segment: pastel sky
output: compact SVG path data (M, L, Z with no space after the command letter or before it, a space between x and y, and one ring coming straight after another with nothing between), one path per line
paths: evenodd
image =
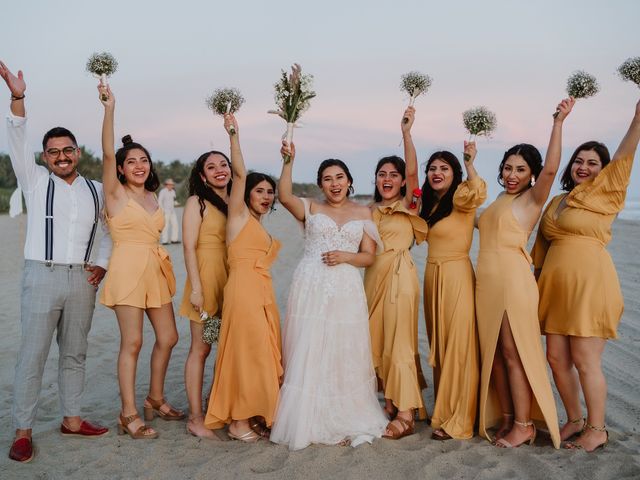
M92 52L109 50L118 60L119 69L110 82L117 98L116 136L129 134L149 148L155 160L192 162L201 152L214 148L229 151L221 120L205 108L204 98L219 86L239 87L247 101L238 114L245 160L250 168L279 175L279 145L285 122L265 112L273 107L273 85L282 69L297 61L314 77L317 96L302 120L305 126L294 133L298 154L294 175L296 180L313 182L319 161L331 157L343 159L352 168L357 193L372 192L375 162L384 155L401 154L399 122L408 99L399 89L400 75L414 69L430 74L434 81L427 95L419 98L413 134L421 164L433 151L446 148L458 154L467 135L460 119L464 109L483 104L496 113L499 127L491 139L480 139L477 167L488 182L493 196L500 190L495 180L502 153L514 143L530 142L545 152L556 104L565 94L566 78L578 68L596 75L602 90L596 97L579 102L564 126L564 164L577 144L596 138L615 150L632 117L640 89L615 77L616 67L627 58L640 55L638 28L640 1L630 0L455 1L335 1L312 2L283 0L173 1L33 1L4 3L0 16L0 58L13 70L23 69L27 83L27 107L30 120L30 140L36 150L45 130L60 124L74 131L80 143L99 153L102 112L95 88L97 81L84 71L85 62ZM640 168L636 167L629 193L634 198L640 197ZM6 131L0 128L0 151L7 151Z

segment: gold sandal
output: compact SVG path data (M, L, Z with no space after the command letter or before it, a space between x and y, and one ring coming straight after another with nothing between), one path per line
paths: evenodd
M492 444L499 448L516 448L528 441L528 445L533 445L537 434L537 431L535 425L531 420L523 422L517 421L519 420L514 420L514 423L523 428L526 428L532 425L533 429L531 436L527 439L526 439L521 443L515 446L503 438L497 440Z
M152 421L156 414L165 421L173 421L182 420L187 417L183 411L174 409L171 405L166 402L164 398L160 400L155 400L148 396L147 395L144 406L144 417L146 421ZM162 412L161 407L166 404L169 408L169 412ZM148 403L151 406L147 406Z
M592 449L588 450L582 445L575 442L567 442L564 446L565 449L576 450L583 450L590 453L600 448L603 448L607 446L609 441L609 434L604 424L602 427L597 427L590 424L585 421L583 432L588 429L599 432L606 432L606 439L604 442L597 445Z
M243 434L236 435L227 430L227 434L232 440L236 440L247 443L256 443L263 438L251 429Z
M158 432L151 430L153 429L144 423L134 431L128 427L132 422L140 418L137 413L126 417L121 413L118 422L118 435L130 434L128 435L134 439L155 439L159 436Z

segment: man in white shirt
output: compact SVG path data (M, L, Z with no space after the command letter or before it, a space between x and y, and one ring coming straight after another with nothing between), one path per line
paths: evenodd
M80 415L80 400L83 392L87 343L95 302L96 290L105 273L111 249L111 240L108 234L103 235L96 263L89 262L103 201L102 184L82 178L77 171L80 152L72 132L58 126L45 134L43 141L43 158L50 171L36 164L34 155L27 142L24 98L26 87L21 70L16 76L0 61L0 73L11 93L10 113L6 119L12 166L24 194L28 213L26 242L24 247L25 263L21 296L21 317L22 333L15 373L12 415L16 433L9 455L12 460L27 462L33 458L32 425L35 419L43 372L54 331L59 348L58 385L63 420L60 429L62 434L89 437L105 435L109 429L82 419Z
M161 235L161 244L174 243L178 243L178 234L179 236L177 216L175 210L176 194L174 181L170 178L164 182L164 188L158 193L158 202L163 211L165 219L165 225Z

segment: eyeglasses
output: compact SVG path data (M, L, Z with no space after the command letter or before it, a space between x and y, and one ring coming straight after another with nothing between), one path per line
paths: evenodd
M63 153L65 157L70 157L76 153L77 151L77 147L73 147L69 146L70 147L65 147L62 149L53 148L49 149L46 150L46 154L51 157L55 157L55 158L59 157L60 153Z

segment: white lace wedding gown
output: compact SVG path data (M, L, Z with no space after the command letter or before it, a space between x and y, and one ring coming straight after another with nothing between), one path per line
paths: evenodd
M328 267L321 261L321 253L332 250L357 252L364 232L379 241L376 228L372 221L352 220L339 227L329 216L319 213L310 215L308 201L303 199L306 209L304 254L293 275L283 333L284 384L281 389L278 406L270 438L272 442L288 445L291 450L303 449L311 443L336 444L348 439L355 446L381 436L388 422L377 399L375 374L372 362L367 305L360 269L347 264Z

